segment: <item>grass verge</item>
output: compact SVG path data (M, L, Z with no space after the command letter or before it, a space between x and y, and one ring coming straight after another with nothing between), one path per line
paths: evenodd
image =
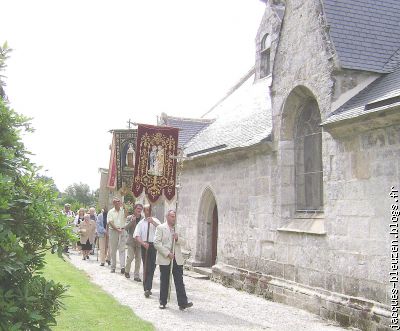
M67 296L62 300L66 307L64 308L56 319L58 324L51 329L60 331L71 330L99 330L103 331L114 330L134 331L135 330L154 330L154 327L149 323L138 318L130 308L122 305L96 285L91 283L87 274L75 268L68 262L62 260L55 255L49 254L46 257L46 265L43 274L46 278L51 279L64 285L68 285L69 289L66 293Z

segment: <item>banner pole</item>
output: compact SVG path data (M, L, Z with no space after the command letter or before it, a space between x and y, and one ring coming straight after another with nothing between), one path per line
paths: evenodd
M177 213L179 202L179 193L181 186L181 175L183 167L183 163L184 159L183 154L183 150L179 148L179 152L177 158L177 166L176 195L175 210L176 220L175 218L174 235L177 222L178 216L177 218ZM170 300L171 288L172 279L173 267L173 259L170 264L169 284L168 287L168 298L167 302L171 301ZM174 256L175 252L175 241L173 237L172 239L172 253Z

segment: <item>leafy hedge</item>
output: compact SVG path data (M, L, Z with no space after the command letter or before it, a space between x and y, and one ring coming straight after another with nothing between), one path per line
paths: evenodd
M45 279L40 272L44 265L44 255L47 250L52 249L58 251L60 257L63 246L70 238L66 217L62 215L56 203L57 196L52 181L46 180L37 175L38 168L28 160L28 153L21 140L21 132L31 131L27 119L10 109L7 104L0 95L0 330L49 330L49 326L55 324L55 317L62 306L61 300L66 288L60 284Z

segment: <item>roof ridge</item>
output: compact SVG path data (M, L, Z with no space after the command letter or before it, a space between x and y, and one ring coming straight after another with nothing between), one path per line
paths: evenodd
M165 113L162 113L161 116L161 118L171 119L185 121L199 122L204 123L210 123L214 121L213 119L194 118L187 118L183 117L171 116Z
M242 85L255 73L255 66L253 66L245 75L241 77L239 81L231 88L228 91L224 97L222 98L215 104L205 113L201 116L202 118L212 111L214 109L232 94Z

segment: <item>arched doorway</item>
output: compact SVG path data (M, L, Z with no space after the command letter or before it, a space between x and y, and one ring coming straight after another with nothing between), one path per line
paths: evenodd
M204 192L200 201L198 219L198 225L196 259L199 266L211 267L216 264L218 253L218 209L215 197L211 189L207 188Z

